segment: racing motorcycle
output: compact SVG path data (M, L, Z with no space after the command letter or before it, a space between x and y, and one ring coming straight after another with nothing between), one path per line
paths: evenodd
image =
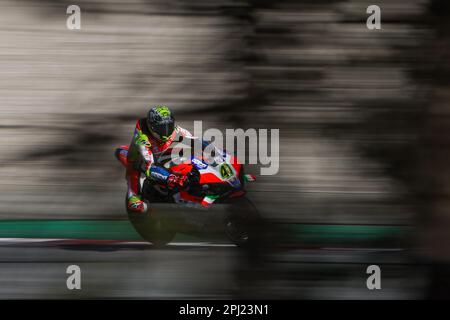
M180 188L170 189L162 185L157 184L150 178L141 178L142 199L147 203L147 213L135 213L127 210L129 219L140 236L156 246L163 246L172 241L177 232L198 235L211 234L215 232L224 234L231 242L240 247L249 247L257 237L258 227L262 221L257 209L253 203L248 199L245 187L247 182L252 182L256 180L255 175L245 174L243 165L239 163L237 158L223 150L216 147L210 142L193 138L183 137L183 147L176 150L170 148L157 155L157 160L155 165L162 166L185 181L184 186ZM210 223L215 220L207 218L212 215L210 208L217 204L222 204L226 206L225 214L220 217L220 223ZM126 168L128 165L127 158L128 146L120 146L115 153L117 158ZM174 205L170 211L159 210L155 207L161 203ZM183 215L184 208L194 208L194 217ZM201 144L201 152L196 152L194 146L196 142ZM204 150L210 148L206 156Z

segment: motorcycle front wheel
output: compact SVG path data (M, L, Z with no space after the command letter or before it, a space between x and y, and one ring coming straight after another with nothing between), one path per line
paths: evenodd
M247 197L243 197L234 201L230 204L224 219L224 228L225 234L230 241L239 247L250 247L259 244L263 234L263 221L255 205Z

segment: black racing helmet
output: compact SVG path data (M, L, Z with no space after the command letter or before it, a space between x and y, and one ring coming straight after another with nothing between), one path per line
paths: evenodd
M158 140L164 142L168 140L172 134L175 128L175 120L170 110L167 106L159 105L150 109L148 113L147 120L147 124L150 131L153 136Z

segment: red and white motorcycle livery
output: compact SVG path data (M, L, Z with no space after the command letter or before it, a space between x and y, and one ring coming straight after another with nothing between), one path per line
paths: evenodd
M253 228L261 222L260 217L256 208L246 196L245 184L256 180L253 175L245 174L243 165L238 163L238 159L224 151L213 146L210 142L200 141L201 151L197 155L194 151L195 138L185 138L183 142L183 148L170 148L157 156L156 165L162 166L174 174L186 179L185 187L171 190L164 186L156 184L150 179L142 179L141 184L143 200L147 203L148 211L145 215L128 212L129 219L139 234L148 241L156 245L164 245L171 241L177 232L185 232L182 224L186 225L186 221L181 221L180 215L173 215L159 214L151 205L158 203L173 203L178 208L170 212L182 212L181 206L192 207L202 209L208 208L214 204L227 204L228 210L222 220L222 229L227 237L235 244L239 246L245 246L251 243ZM126 168L128 146L122 146L116 150L116 157ZM206 147L210 150L206 159L204 151ZM207 227L205 222L199 228Z

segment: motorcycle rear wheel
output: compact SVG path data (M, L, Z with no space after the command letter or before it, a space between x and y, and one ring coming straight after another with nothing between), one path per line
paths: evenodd
M165 246L172 241L177 233L170 220L170 219L158 214L155 210L150 207L149 203L147 203L147 212L141 213L137 213L127 210L128 217L134 228L141 237L145 240L153 244L154 247L160 248Z

